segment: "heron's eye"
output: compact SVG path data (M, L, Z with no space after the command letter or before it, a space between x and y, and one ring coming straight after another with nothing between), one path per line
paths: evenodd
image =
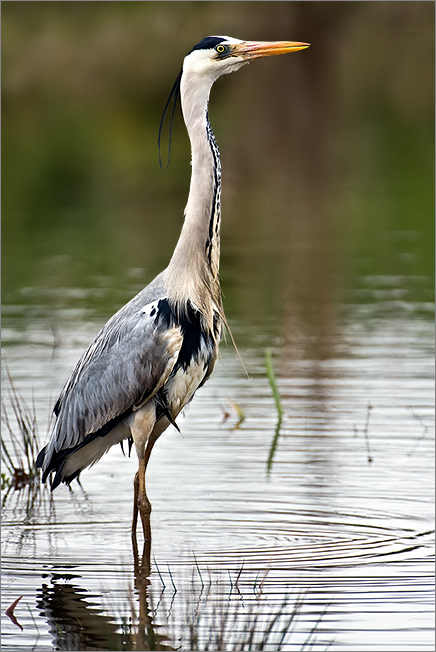
M217 45L215 49L216 49L217 53L221 54L225 52L226 50L225 46L221 45Z

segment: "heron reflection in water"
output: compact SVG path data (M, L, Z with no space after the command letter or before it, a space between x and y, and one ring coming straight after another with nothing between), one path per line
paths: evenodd
M175 428L177 416L213 372L223 328L227 326L222 303L219 273L220 239L220 199L221 173L219 152L208 118L208 104L211 87L220 76L237 70L254 59L296 51L309 47L305 42L251 42L223 36L214 36L202 39L185 58L166 107L174 97L173 113L179 95L192 153L192 175L183 229L168 267L108 321L82 356L63 389L54 407L56 421L48 444L40 452L37 461L44 482L53 473L52 490L62 482L69 484L82 470L98 461L113 445L128 440L130 446L135 445L139 463L134 482L134 502L132 532L135 536L139 511L145 540L150 540L150 504L146 494L145 471L155 442L171 423Z
M120 617L120 604L110 602L103 607L105 601L100 594L84 588L85 581L74 566L72 570L66 565L65 569L59 568L46 574L38 591L36 604L39 614L47 623L54 648L58 650L164 650L168 652L175 649L170 643L170 637L163 627L155 623L155 619L153 594L150 577L151 570L150 559L151 540L144 541L144 548L142 557L138 555L137 549L134 544L133 587L135 592L129 596L127 611Z

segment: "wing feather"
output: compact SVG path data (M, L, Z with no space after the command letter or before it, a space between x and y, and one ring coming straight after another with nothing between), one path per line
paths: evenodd
M110 421L130 409L134 410L149 399L166 383L177 360L183 341L182 329L172 320L166 299L159 299L145 305L129 304L110 319L80 359L61 393L54 409L57 419L53 432L45 453L44 465L46 469L53 454L81 443L87 435L97 431Z

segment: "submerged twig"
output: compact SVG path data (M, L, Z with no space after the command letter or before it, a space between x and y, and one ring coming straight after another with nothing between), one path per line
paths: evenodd
M423 431L421 435L417 440L412 448L407 454L407 456L412 456L416 450L420 443L426 436L428 434L429 428L420 415L418 415L410 405L408 408L411 412L413 417L422 425Z
M172 584L174 590L174 594L177 593L177 588L174 582L173 578L169 564L167 564L168 571Z
M238 419L235 425L234 424L233 430L234 430L238 429L240 425L245 421L246 416L243 410L240 405L230 399L228 399L231 406L235 411L237 415Z
M193 550L193 554L196 567L200 579L202 590L204 589L204 584L199 566L195 555L195 553Z
M373 460L371 453L369 441L369 433L368 435L370 417L373 406L370 404L368 404L367 414L366 419L364 432L365 442L366 442L367 454L368 463L370 464Z
M241 406L229 398L228 401L231 407L236 413L237 417L237 421L231 429L232 431L237 430L240 426L245 420L246 416ZM225 408L221 406L221 409L223 413L223 418L222 423L224 423L230 418L231 414Z
M366 419L363 434L364 434L365 442L367 453L367 460L370 465L373 460L371 453L369 441L369 424L371 412L373 408L372 404L368 404ZM353 426L354 436L357 437L359 433L357 426L354 424Z
M165 590L166 586L162 576L158 565L154 556L154 561L156 568L157 571L163 587L163 590Z

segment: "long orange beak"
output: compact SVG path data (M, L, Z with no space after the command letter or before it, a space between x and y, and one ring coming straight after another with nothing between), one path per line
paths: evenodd
M248 60L269 56L283 54L308 48L310 44L306 43L298 42L279 41L275 42L253 42L248 41L233 46L233 53L236 55Z

